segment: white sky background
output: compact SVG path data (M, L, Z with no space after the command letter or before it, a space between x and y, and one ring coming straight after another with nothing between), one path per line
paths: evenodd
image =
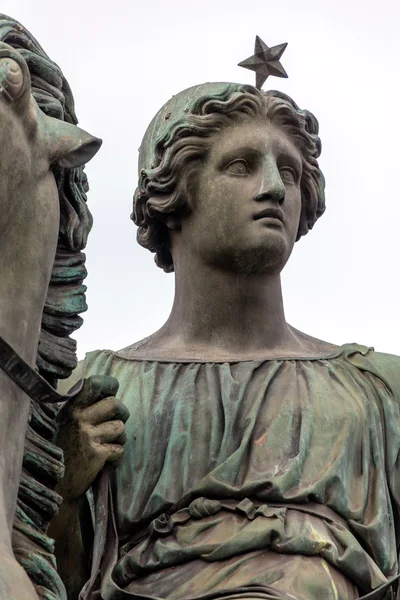
M254 84L254 74L235 65L252 54L256 33L269 45L290 42L282 60L290 79L269 78L264 86L287 92L301 107L310 109L319 119L323 150L320 163L327 180L327 211L313 231L297 244L283 277L287 321L311 335L339 344L354 341L400 355L400 99L400 3L396 0L205 0L193 2L189 0L114 0L108 3L92 0L69 0L64 4L48 0L0 0L0 11L19 19L35 36L53 60L59 64L73 89L80 126L103 139L103 148L87 168L91 188L88 201L95 220L87 248L88 286L87 298L89 306L84 325L76 335L81 358L86 351L101 348L119 349L150 334L165 323L173 298L173 278L154 266L152 254L137 245L135 227L129 218L132 197L137 181L137 152L146 127L159 108L175 92L205 81L228 81Z

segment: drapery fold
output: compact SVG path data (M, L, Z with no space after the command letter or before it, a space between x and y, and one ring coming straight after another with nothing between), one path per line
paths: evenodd
M88 354L84 374L101 373L118 377L121 397L130 410L124 459L119 471L110 475L110 500L107 507L108 518L96 524L107 538L91 583L82 598L110 600L143 598L177 600L216 597L259 585L267 593L290 594L298 600L320 598L347 600L380 587L398 573L395 526L400 488L397 461L400 447L399 358L379 354L360 346L346 345L331 357L310 359L283 359L229 363L172 362L130 360L109 351Z

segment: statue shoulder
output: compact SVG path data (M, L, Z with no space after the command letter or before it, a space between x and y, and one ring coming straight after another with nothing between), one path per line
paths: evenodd
M400 356L379 352L371 351L368 356L369 360L376 370L376 375L385 382L400 401Z
M121 358L131 360L138 359L144 360L151 358L151 354L155 351L151 348L150 353L148 351L148 343L155 337L154 334L134 343L116 352L115 355Z

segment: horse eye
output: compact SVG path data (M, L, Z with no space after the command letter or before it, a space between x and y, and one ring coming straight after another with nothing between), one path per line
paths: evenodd
M225 169L225 171L231 174L238 175L247 175L249 172L249 170L247 162L241 159L240 160L236 160L231 162Z

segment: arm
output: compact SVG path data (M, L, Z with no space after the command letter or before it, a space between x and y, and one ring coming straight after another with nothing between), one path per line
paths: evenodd
M78 502L72 503L63 503L58 514L53 520L49 530L49 536L54 538L56 542L55 547L55 553L59 574L66 588L68 600L77 600L79 593L90 576L89 567L86 560L86 554L82 538L79 517L79 509Z
M80 521L80 507L86 493L104 466L118 467L122 458L125 440L124 425L129 415L128 411L120 401L115 398L119 385L115 378L104 376L92 376L85 380L85 384L81 392L61 410L59 432L57 443L64 451L65 465L65 475L57 490L64 500L59 513L50 526L49 535L55 539L56 543L55 551L60 575L66 587L69 600L76 600L83 586L89 578L90 571L87 559L90 550L82 532Z

